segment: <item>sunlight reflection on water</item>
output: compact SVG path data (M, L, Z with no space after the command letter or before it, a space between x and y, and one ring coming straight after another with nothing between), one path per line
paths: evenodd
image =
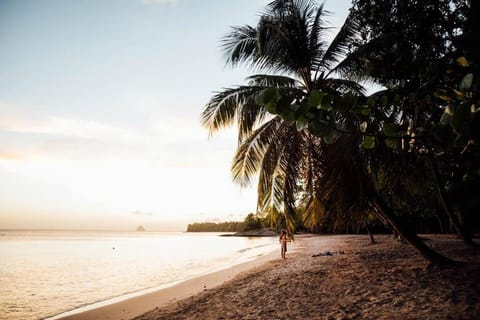
M143 233L113 232L22 231L1 231L0 244L0 319L39 319L84 305L171 282L185 279L247 261L277 249L277 238L218 237L216 233L161 233L147 232Z

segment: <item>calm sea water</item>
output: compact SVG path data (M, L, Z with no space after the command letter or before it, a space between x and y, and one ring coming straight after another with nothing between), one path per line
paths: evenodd
M50 231L0 231L0 319L43 319L73 309L100 301L190 278L247 261L268 253L278 248L277 238L220 237L216 234L206 233L162 233L144 232L128 233L124 232Z

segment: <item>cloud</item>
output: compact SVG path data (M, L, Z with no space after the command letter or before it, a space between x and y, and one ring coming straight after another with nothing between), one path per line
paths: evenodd
M230 159L234 152L236 141L235 129L223 130L209 139L207 130L201 127L197 113L190 113L155 96L144 96L138 95L130 101L130 109L134 112L135 121L127 123L114 119L106 121L95 119L84 119L74 116L39 114L34 116L17 112L22 106L0 102L0 160L6 161L36 159L67 161L88 163L128 161L146 166L154 166L172 169L176 168L207 167L223 165L228 169ZM26 109L35 109L33 105Z
M18 154L5 151L1 150L0 151L0 160L17 160L22 159L22 156Z

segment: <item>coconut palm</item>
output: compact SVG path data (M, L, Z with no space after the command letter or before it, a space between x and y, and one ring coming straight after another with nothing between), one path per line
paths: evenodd
M259 212L270 207L272 212L282 211L288 227L292 230L297 220L296 207L304 207L311 223L320 221L319 215L334 213L337 219L347 219L353 221L366 218L367 208L383 221L387 223L413 245L429 260L440 263L449 261L429 248L394 215L380 195L367 168L368 154L359 150L363 135L353 134L341 134L336 137L322 135L312 126L305 131L300 116L308 114L302 109L303 103L322 91L333 97L363 95L363 88L355 81L362 78L363 72L358 66L358 55L365 50L361 47L352 52L350 46L356 38L357 22L350 14L333 41L328 46L323 40L326 29L324 21L325 12L323 6L307 0L276 0L269 4L256 27L248 26L235 27L224 39L223 45L227 62L232 65L246 64L259 73L249 77L247 85L229 88L215 94L207 104L202 114L202 122L211 132L236 123L239 131L239 147L233 161L232 170L235 181L243 185L248 184L255 174L259 172L258 195ZM340 114L334 118L336 131L358 127L354 113ZM304 203L298 204L299 199L304 199ZM341 79L332 76L341 75ZM313 124L317 121L306 121Z
M207 104L201 116L202 123L211 133L224 127L237 124L239 147L234 157L232 168L234 180L244 186L250 184L253 176L259 173L258 190L258 212L283 212L288 228L293 231L297 218L296 209L300 193L305 195L303 204L307 213L307 222L318 223L325 210L317 210L323 206L339 203L341 193L329 192L320 184L329 171L324 162L325 149L323 141L306 130L300 130L295 123L271 115L256 99L263 90L273 86L277 88L288 104L304 99L315 89L334 94L342 94L349 92L359 95L364 93L363 87L356 82L361 74L352 72L352 79L348 78L348 71L352 69L349 63L356 61L348 54L355 39L357 26L355 20L349 15L330 45L324 41L327 29L325 21L326 12L323 6L307 0L276 0L269 4L255 27L247 25L233 28L222 41L228 65L246 64L258 73L249 77L246 85L229 88L215 94ZM330 191L339 186L329 185ZM333 77L340 74L346 76L342 78ZM329 211L338 211L331 205Z

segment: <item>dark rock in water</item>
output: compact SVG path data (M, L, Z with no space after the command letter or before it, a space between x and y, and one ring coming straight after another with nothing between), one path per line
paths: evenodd
M140 232L146 231L144 227L140 225L140 226L137 227L136 231L142 231Z

